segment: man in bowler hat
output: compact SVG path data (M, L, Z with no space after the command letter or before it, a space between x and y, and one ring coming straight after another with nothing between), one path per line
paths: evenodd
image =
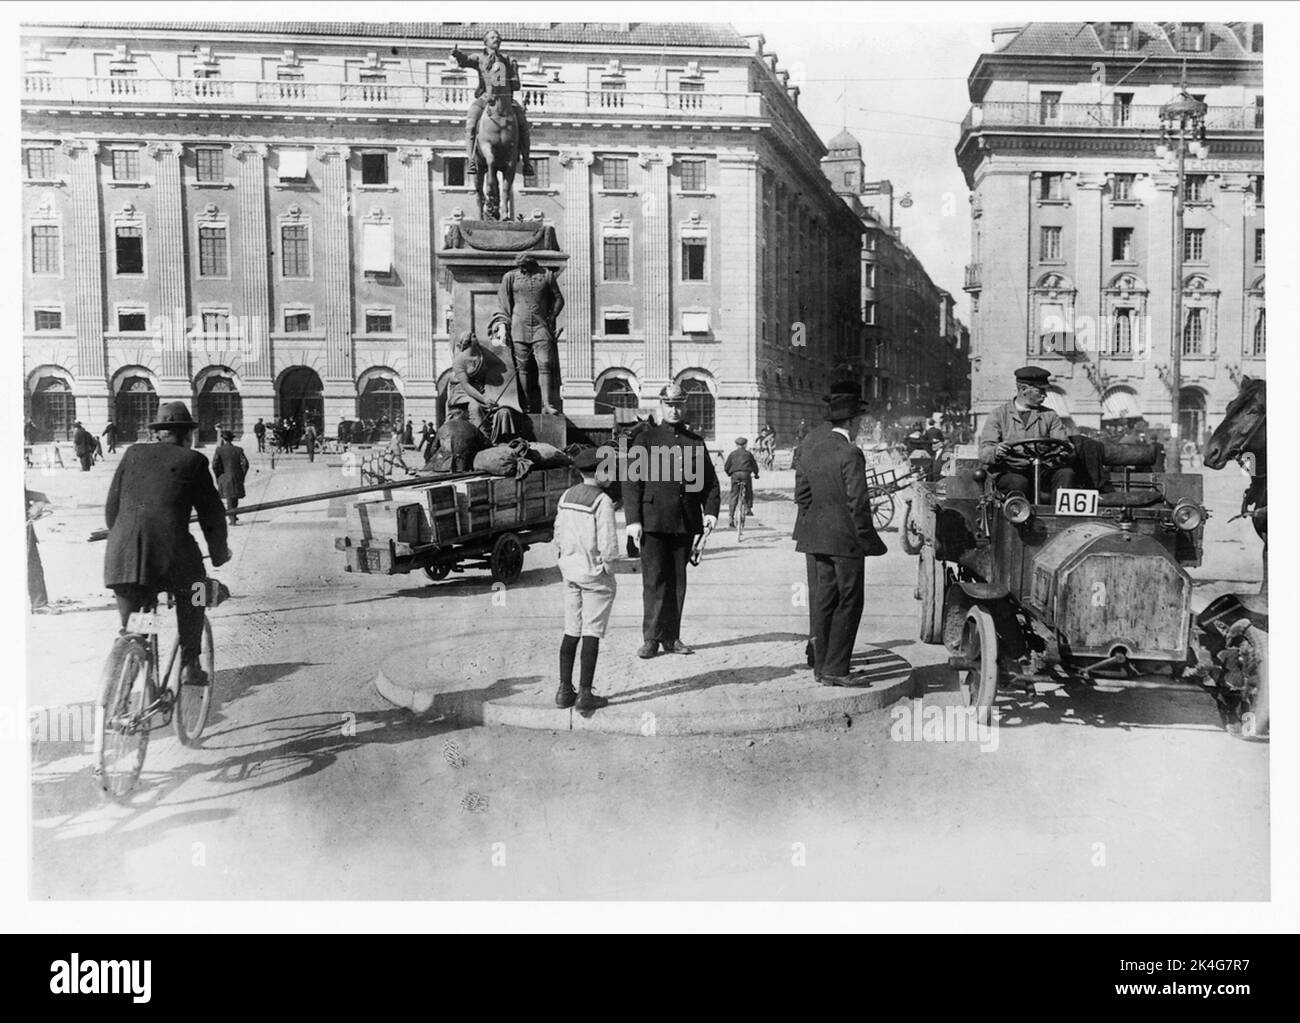
M720 505L720 485L703 438L688 428L682 416L687 395L678 384L669 384L660 391L659 423L642 430L629 445L627 467L622 487L628 537L640 547L643 587L643 643L637 654L643 658L654 657L662 646L665 653L692 654L693 650L680 640L681 622L686 592L688 560L695 537L716 526Z
M882 555L887 551L873 526L865 474L865 457L855 441L868 406L856 394L832 393L826 400L829 431L805 438L796 472L795 499L800 511L797 551L814 556L815 588L812 597L814 676L822 685L839 686L851 684L849 667L864 602L864 557Z
M205 456L191 449L197 425L184 402L169 402L160 407L157 421L148 425L158 436L157 443L132 445L119 463L107 495L105 513L108 532L103 584L114 591L124 630L131 613L156 606L158 593L166 590L174 597L182 659L182 681L188 685L207 685L210 681L199 665L204 615L205 593L194 586L207 578L200 551L188 528L191 512L196 512L215 568L230 560L224 511Z

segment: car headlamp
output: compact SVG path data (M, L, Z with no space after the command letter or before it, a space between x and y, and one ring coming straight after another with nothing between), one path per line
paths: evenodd
M1007 496L1002 505L1002 513L1007 520L1014 524L1021 524L1029 520L1032 514L1032 506L1024 495L1017 493Z
M1205 509L1191 499L1183 499L1178 502L1172 514L1172 520L1175 527L1185 531L1193 531L1205 521Z

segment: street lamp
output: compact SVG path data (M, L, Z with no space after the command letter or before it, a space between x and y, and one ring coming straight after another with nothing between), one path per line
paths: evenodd
M1168 383L1171 390L1171 441L1166 456L1168 473L1181 472L1180 420L1182 334L1182 303L1184 254L1184 209L1185 163L1190 143L1196 143L1198 155L1204 152L1207 105L1186 93L1185 67L1179 94L1160 108L1161 134L1157 155L1164 158L1172 147L1176 147L1177 180L1174 201L1174 221L1172 245L1172 256L1174 265L1171 328L1171 358Z

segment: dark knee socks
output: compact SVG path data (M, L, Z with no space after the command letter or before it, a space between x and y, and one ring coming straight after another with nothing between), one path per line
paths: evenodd
M593 684L595 670L599 649L600 638L593 636L584 636L582 640L580 688L590 689Z
M560 680L562 686L572 688L572 682L573 670L580 637L564 634L560 650Z

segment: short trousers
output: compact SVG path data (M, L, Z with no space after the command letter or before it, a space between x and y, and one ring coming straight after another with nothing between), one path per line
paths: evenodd
M591 583L581 583L565 580L564 606L565 612L565 631L566 635L604 637L617 588L614 576L607 571L601 579Z

